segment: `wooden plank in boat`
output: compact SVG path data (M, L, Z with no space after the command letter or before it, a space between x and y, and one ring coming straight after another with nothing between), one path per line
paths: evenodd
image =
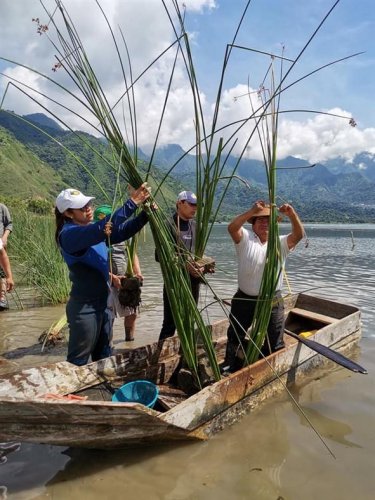
M296 307L294 307L290 312L290 313L295 314L302 317L311 319L326 324L330 324L334 323L338 321L338 319L333 317L318 313L306 310Z
M294 307L297 307L307 311L310 311L326 315L333 318L342 319L353 313L357 312L359 310L355 306L349 305L334 301L309 295L303 294L299 294ZM293 310L293 307L289 308Z
M168 410L180 403L188 398L188 395L183 391L177 388L166 385L159 385L158 403L161 405L164 410Z

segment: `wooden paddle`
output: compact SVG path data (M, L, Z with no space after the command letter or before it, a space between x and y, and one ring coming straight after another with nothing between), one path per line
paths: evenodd
M290 336L302 343L311 349L331 360L336 363L354 372L365 374L368 374L367 370L362 367L348 358L337 352L313 340L302 337L289 330L285 329L284 330L285 333Z

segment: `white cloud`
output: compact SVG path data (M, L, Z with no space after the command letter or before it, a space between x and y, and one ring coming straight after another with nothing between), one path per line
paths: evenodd
M7 84L9 82L4 101L4 108L23 114L35 112L36 106L32 99L33 98L46 105L48 101L39 95L37 92L42 92L45 81L43 78L27 69L20 66L16 66L3 71L8 78L4 77L0 78L0 83L4 83L4 92ZM22 88L26 93L27 95L23 94L20 90L16 89L15 86ZM19 82L22 82L22 87ZM34 89L34 93L31 89Z
M350 112L335 108L327 112L348 117L348 118L340 118L324 115L317 115L304 121L283 120L280 127L279 142L279 156L284 157L290 155L303 158L313 162L323 161L340 156L347 159L351 159L357 153L364 151L374 152L375 139L375 128L369 128L361 130L359 127L354 128L349 125Z
M323 161L340 156L348 160L352 159L359 152L367 151L371 153L375 153L375 128L362 129L358 126L353 128L349 123L351 116L350 112L337 108L322 110L321 114L306 115L305 120L298 116L294 119L288 118L288 114L280 114L280 120L278 130L278 158L283 158L287 156L293 156L302 158L312 162ZM234 87L223 92L221 117L224 124L245 119L251 113L251 109L256 109L260 107L260 103L256 97L256 92L244 85L238 85ZM234 151L239 155L254 129L254 121L250 121L247 125L236 134L238 140ZM250 140L244 157L259 159L263 159L262 152L258 138L258 133L254 133ZM250 108L248 95L250 91L255 106Z
M209 9L213 9L217 6L215 0L184 0L183 2L179 2L181 7L183 3L184 4L185 4L187 11L195 11L202 12L205 8Z

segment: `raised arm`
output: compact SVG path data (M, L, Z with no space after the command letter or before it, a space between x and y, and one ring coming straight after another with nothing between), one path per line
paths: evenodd
M254 205L250 209L243 213L237 216L232 220L228 226L228 232L233 240L237 245L241 241L242 235L242 228L245 223L251 218L255 216L264 209L266 205L264 201L261 200L254 203Z
M67 252L73 254L84 250L106 239L104 228L108 221L111 220L112 224L111 243L119 243L129 238L135 234L149 221L146 213L142 212L135 218L129 219L140 205L150 197L149 189L147 183L143 183L138 189L133 191L131 198L126 201L123 206L116 210L111 217L108 215L104 218L91 224L83 226L70 224L65 226L60 234L60 243L62 248Z
M289 249L293 249L304 236L304 229L301 221L298 215L294 209L290 204L283 204L279 209L280 213L286 215L290 220L292 228L292 232L288 234L287 242Z

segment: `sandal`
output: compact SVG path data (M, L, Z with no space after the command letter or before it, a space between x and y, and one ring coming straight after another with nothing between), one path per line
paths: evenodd
M7 309L9 309L8 301L7 300L4 292L2 291L0 294L0 311Z

